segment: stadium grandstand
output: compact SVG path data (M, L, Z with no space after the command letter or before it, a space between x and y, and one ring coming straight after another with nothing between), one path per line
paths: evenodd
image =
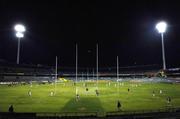
M0 78L1 82L14 81L50 81L54 80L55 72L55 67L53 66L47 66L39 64L35 65L31 64L22 64L18 65L13 63L1 62L0 63ZM169 78L173 78L175 77L177 78L180 74L180 68L173 68L169 69L164 72L161 69L159 65L139 65L133 66L119 67L119 77L141 78L146 77L153 77L157 76L161 77L166 74ZM100 67L99 70L98 75L100 79L108 78L113 78L117 77L116 67ZM96 69L94 68L87 68L79 67L77 76L80 77L85 80L89 78L95 78L96 76ZM76 68L68 67L60 67L59 65L58 70L58 77L67 77L74 80L75 74L76 76L75 69Z

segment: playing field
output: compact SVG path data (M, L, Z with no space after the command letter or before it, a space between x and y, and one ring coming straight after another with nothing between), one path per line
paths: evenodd
M98 85L99 95L100 96L96 96L95 89L96 91L96 82L86 82L87 88L88 86L88 91L86 91L85 82L79 82L75 87L72 82L58 83L56 87L56 94L52 97L49 92L54 91L54 84L41 84L33 83L31 87L30 84L26 85L20 85L20 84L12 86L4 85L0 85L0 111L7 112L9 105L13 104L15 112L68 112L79 111L77 112L100 111L104 112L113 111L117 111L117 100L120 100L122 106L121 109L122 111L149 110L153 110L165 108L170 107L180 107L180 84L172 83L143 82L139 81L124 81L119 83L111 81L99 81ZM75 97L76 90L76 86L80 97L79 101L76 101L76 95ZM166 99L169 95L171 98L171 103L167 105L167 101ZM27 95L29 90L31 90L32 94L31 96ZM155 95L153 97L153 90ZM131 90L128 92L128 88ZM162 90L162 93L159 91Z

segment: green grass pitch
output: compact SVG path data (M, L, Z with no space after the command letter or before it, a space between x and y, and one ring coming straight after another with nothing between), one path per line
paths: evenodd
M15 112L75 112L100 112L117 111L117 100L120 100L122 106L120 110L125 111L150 110L163 109L169 107L167 106L174 107L180 107L180 84L160 83L127 81L119 83L111 81L109 86L109 81L99 81L98 85L99 95L100 96L96 96L95 92L96 88L96 82L86 82L87 86L89 90L87 92L83 82L80 82L76 85L80 96L80 98L78 102L75 97L76 89L75 85L74 87L72 82L58 83L56 87L56 95L50 97L50 92L53 91L55 86L52 84L41 84L33 83L32 87L29 85L21 85L19 84L14 86L0 85L0 112L7 112L9 105L13 104ZM167 100L166 99L169 95L172 99L171 104L167 104ZM28 96L28 91L31 90L33 95ZM153 89L156 96L152 96ZM160 94L160 90L162 90L162 94ZM128 92L128 88L131 90ZM121 86L120 84L125 84Z

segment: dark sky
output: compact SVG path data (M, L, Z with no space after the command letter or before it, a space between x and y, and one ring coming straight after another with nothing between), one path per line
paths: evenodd
M3 59L9 62L16 62L17 42L13 28L16 23L21 23L25 25L27 30L24 37L21 41L21 52L20 63L44 64L49 65L54 65L56 54L59 58L60 64L62 66L75 67L75 43L78 43L79 49L79 65L82 67L95 67L95 60L96 51L95 53L96 43L99 43L99 63L100 67L115 66L116 64L116 56L119 55L120 62L120 66L130 66L135 64L140 65L162 64L161 49L161 38L155 29L155 24L161 20L165 20L168 24L168 29L164 36L165 40L165 45L167 65L169 67L179 67L180 63L180 5L178 1L170 0L164 0L160 1L156 0L142 0L136 1L134 0L100 1L85 0L81 1L74 0L42 1L14 1L1 0L0 5L0 59Z

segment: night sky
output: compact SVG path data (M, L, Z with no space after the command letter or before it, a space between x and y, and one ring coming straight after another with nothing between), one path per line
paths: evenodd
M99 66L102 67L116 66L116 56L119 55L119 62L120 66L145 65L157 64L162 65L161 40L160 34L158 34L155 28L155 24L162 19L168 23L168 29L164 36L165 40L166 62L168 68L173 67L179 67L180 63L180 5L177 1L171 0L167 1L149 0L134 1L136 0L99 1L85 0L81 1L74 0L70 1L69 0L49 1L40 1L36 0L36 2L30 1L13 1L1 0L0 5L0 59L9 62L16 62L17 42L13 28L16 23L21 23L25 25L27 30L23 39L21 39L21 50L20 63L35 64L54 65L56 54L59 58L59 66L75 67L75 44L78 43L79 53L79 67L96 67L96 43L99 43Z

